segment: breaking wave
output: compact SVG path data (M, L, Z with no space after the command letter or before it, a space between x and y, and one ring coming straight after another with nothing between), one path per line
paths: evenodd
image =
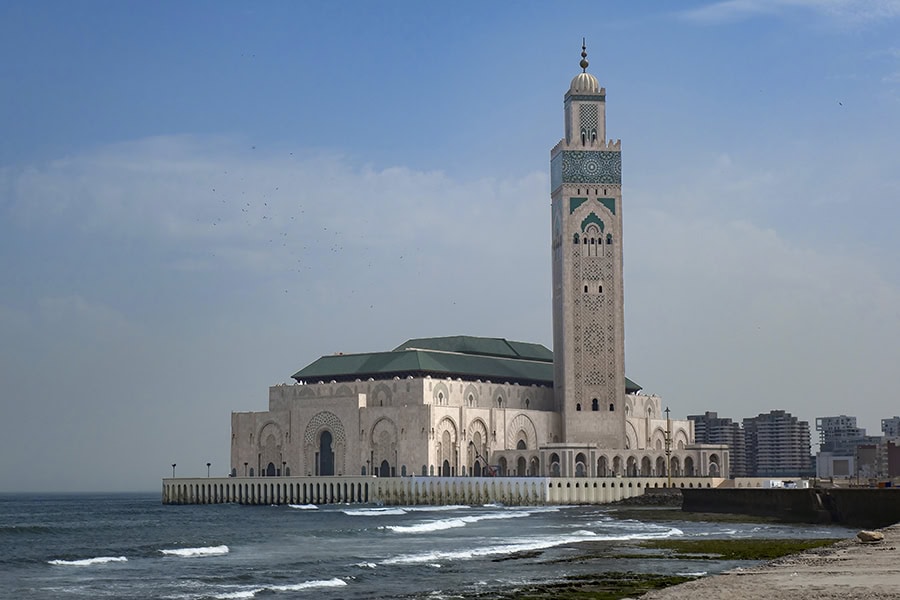
M190 548L172 549L161 549L160 552L165 555L184 557L196 557L215 556L227 554L229 551L228 545L221 545L219 546Z
M103 564L113 562L127 562L127 558L123 556L119 556L117 557L98 557L76 560L65 560L59 559L47 561L50 565L71 566L87 566L99 564Z
M323 588L342 587L347 585L346 581L336 578L328 580L314 580L296 584L282 585L272 585L250 588L233 592L228 592L214 595L213 598L224 600L238 600L251 599L261 592L289 592L300 591L318 588Z
M525 512L507 512L503 513L491 513L483 515L477 515L445 519L410 525L399 525L385 526L382 528L397 533L425 533L461 527L484 520L501 520L528 516L531 513Z
M314 504L288 504L289 508L293 509L306 510L314 510L318 509L318 506Z

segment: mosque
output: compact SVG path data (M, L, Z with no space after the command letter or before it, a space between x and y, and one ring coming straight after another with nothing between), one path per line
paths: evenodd
M388 351L323 356L292 375L296 383L271 386L268 411L232 413L231 475L237 477L305 476L450 477L728 477L728 446L695 444L693 421L670 419L658 396L643 394L640 386L625 377L621 142L606 139L606 91L588 69L584 45L580 67L564 97L564 137L550 152L554 352L539 344L496 338L462 336L410 339Z

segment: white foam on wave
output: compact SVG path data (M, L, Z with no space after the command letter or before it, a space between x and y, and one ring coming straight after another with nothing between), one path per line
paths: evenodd
M396 556L385 560L382 564L430 564L442 560L466 560L493 555L513 554L528 551L541 550L566 544L587 541L618 541L638 539L656 539L682 535L682 531L676 528L668 528L664 531L635 533L616 535L602 535L586 530L579 530L569 534L554 537L526 538L511 541L507 543L452 551L431 551L418 554L408 554Z
M679 576L700 577L705 576L707 575L707 571L698 571L696 572L679 572L675 574Z
M375 569L377 565L375 563L367 562L362 562L352 565L360 568L364 568Z
M183 557L198 557L215 556L227 554L229 551L228 545L219 545L221 546L189 548L171 549L163 549L159 550L162 554L167 555Z
M293 509L304 510L315 510L319 507L314 504L288 504L289 508Z
M261 592L290 592L321 588L325 588L342 587L347 585L346 581L336 578L328 580L314 580L296 584L280 585L272 585L261 587L256 587L232 592L228 592L214 595L213 597L220 600L240 600L251 599Z
M466 505L425 505L423 506L410 506L404 507L404 510L411 512L433 512L452 511L471 508Z
M59 559L46 561L49 563L48 564L60 566L88 566L113 562L127 562L128 559L124 556L119 556L117 557L98 557L76 560L65 560Z
M490 513L482 515L473 515L469 516L444 519L411 525L399 525L385 526L382 528L399 533L425 533L461 527L478 522L486 520L501 520L528 516L531 513L523 512L504 512L502 513Z
M363 508L359 509L352 509L342 510L343 513L349 516L378 516L401 515L407 514L406 510L402 508Z

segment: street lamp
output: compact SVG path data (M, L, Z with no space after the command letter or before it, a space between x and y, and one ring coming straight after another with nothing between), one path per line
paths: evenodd
M171 464L173 473L172 477L175 478L175 473L176 463Z
M668 487L672 488L671 473L671 442L670 419L670 410L667 406L665 410L667 423L665 442L665 453L667 458L666 465L666 470L668 478Z
M209 479L210 475L210 471L211 463L209 462L206 463L207 469L207 476Z

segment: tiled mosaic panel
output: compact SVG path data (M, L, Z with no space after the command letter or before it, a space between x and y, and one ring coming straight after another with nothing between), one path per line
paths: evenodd
M562 156L561 174L562 182L569 183L602 184L621 184L621 153L612 151L563 151ZM553 167L551 162L551 172Z

